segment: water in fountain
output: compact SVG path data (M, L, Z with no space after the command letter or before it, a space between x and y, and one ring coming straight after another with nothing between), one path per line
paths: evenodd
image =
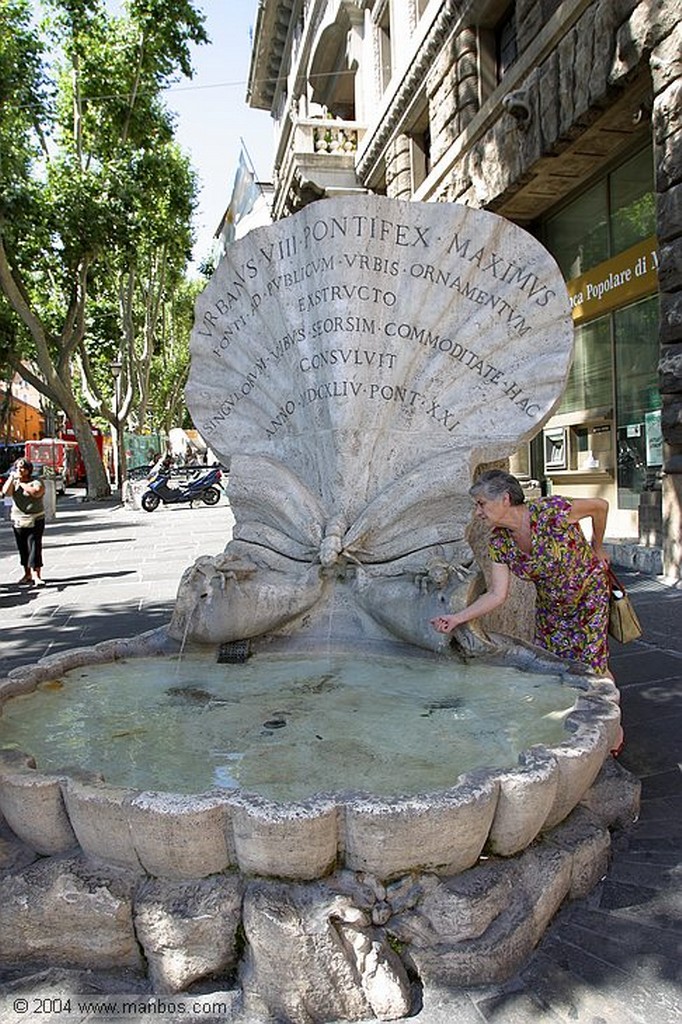
M563 719L575 702L576 690L550 675L524 673L512 667L460 665L434 658L358 657L330 658L324 650L316 657L258 655L241 665L218 665L210 655L185 654L173 667L164 659L142 659L74 670L30 694L7 701L0 724L0 747L16 746L33 754L42 770L51 770L72 762L104 774L108 781L125 787L186 792L239 787L280 801L300 800L320 791L360 790L375 795L409 794L449 788L461 773L484 765L512 767L521 751L536 743L556 744L564 738Z

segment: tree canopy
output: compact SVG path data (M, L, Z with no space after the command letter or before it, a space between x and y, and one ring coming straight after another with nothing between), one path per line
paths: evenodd
M183 330L188 338L193 295L183 276L192 245L191 221L198 185L188 159L174 142L174 121L163 101L163 91L180 73L192 77L190 46L207 42L202 15L189 0L127 0L120 14L112 14L103 0L43 0L41 21L29 0L4 0L0 10L0 360L27 379L70 418L86 462L90 495L108 494L108 483L87 423L93 412L121 427L133 409L143 415L150 406L150 375L154 366L178 365ZM114 358L123 365L116 401L110 365Z

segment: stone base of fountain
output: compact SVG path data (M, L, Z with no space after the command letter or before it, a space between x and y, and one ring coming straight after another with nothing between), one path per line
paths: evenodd
M7 870L0 884L1 966L8 970L52 967L131 972L146 991L169 994L213 986L232 993L235 1007L293 1022L399 1018L410 1014L419 984L466 985L503 981L523 963L563 901L586 895L608 868L611 829L627 826L639 813L639 783L608 756L620 722L615 687L606 681L582 677L584 692L566 721L566 741L553 748L537 747L521 755L518 767L503 771L487 769L461 776L448 792L389 800L342 793L290 804L275 804L248 793L214 791L194 796L124 790L76 769L42 773L28 755L6 751L0 761L0 809L4 817L0 846ZM22 693L79 665L171 651L174 646L163 629L130 640L112 641L46 659L31 668L16 669L0 688L0 699ZM533 660L538 651L521 648L517 656Z
M585 896L607 871L611 828L627 825L638 815L639 784L610 758L575 811L514 858L488 857L456 876L414 871L387 882L366 871L337 870L324 878L306 883L254 877L231 868L205 877L169 879L103 862L76 849L43 858L5 829L0 842L8 870L0 885L0 922L4 936L2 962L4 968L57 967L130 972L147 991L163 994L200 990L232 991L236 1008L297 1022L371 1018L390 1020L408 1015L419 984L450 986L491 983L507 979L527 958L563 901Z

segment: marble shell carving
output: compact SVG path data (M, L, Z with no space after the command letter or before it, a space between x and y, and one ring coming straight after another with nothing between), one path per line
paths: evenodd
M463 568L473 560L464 536L471 512L467 491L475 465L507 456L537 432L557 404L569 370L573 341L569 299L557 264L535 238L497 215L454 204L405 203L374 196L323 200L269 227L256 230L229 247L197 304L187 402L198 429L215 455L231 465L229 494L237 525L221 566L206 566L185 581L174 629L183 632L194 609L190 635L200 640L225 640L260 635L325 604L331 575L352 571L353 599L344 605L356 629L370 636L378 620L388 633L421 645L434 646L424 622L429 610L410 611L398 578L423 576L438 562L432 590L449 601L465 588ZM197 612L197 590L210 598Z

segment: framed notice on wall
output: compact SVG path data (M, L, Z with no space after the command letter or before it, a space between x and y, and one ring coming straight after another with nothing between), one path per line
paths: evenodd
M645 414L646 450L646 462L648 466L662 465L663 459L661 421L661 411L657 410Z

